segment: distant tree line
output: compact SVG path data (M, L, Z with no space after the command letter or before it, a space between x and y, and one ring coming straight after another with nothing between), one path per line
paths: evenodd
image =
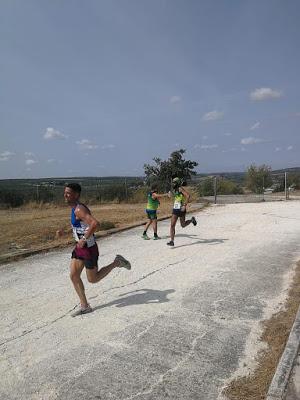
M132 177L126 178L115 177L105 178L82 178L60 179L56 181L52 179L44 180L4 180L0 181L0 207L19 207L30 202L62 204L64 202L63 195L63 186L70 181L76 181L82 185L82 200L88 203L144 201L145 194L150 186L155 183L161 191L170 191L172 178L179 177L186 183L194 185L199 196L210 196L214 194L216 184L218 194L243 194L245 189L255 193L262 193L265 189L270 188L274 191L284 191L284 173L273 174L270 166L264 165L257 166L253 164L248 167L243 180L240 174L231 174L234 179L228 179L229 173L223 177L218 175L216 182L213 176L201 177L201 181L197 183L191 179L196 175L195 169L199 164L195 161L184 159L186 150L182 149L171 153L167 161L155 156L153 165L149 164L144 164L145 179ZM292 172L288 174L287 185L300 190L300 173Z

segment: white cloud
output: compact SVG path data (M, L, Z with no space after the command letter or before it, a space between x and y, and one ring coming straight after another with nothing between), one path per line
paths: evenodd
M101 149L105 150L106 149L113 149L117 146L113 144L109 144L101 146Z
M177 103L181 102L181 97L179 96L172 96L170 99L170 103L174 104Z
M26 158L33 157L34 157L34 154L31 152L25 152L24 154Z
M76 144L78 144L82 150L94 150L98 148L98 145L92 143L90 140L86 139L83 139L79 141L76 141Z
M277 152L281 151L281 148L280 147L276 147L275 150L275 152Z
M59 131L54 129L55 128L49 127L48 127L43 137L44 137L45 140L61 139L65 139L68 137Z
M57 161L54 159L48 159L47 162L49 163L53 163Z
M228 132L223 135L228 137L231 136L233 136L231 135L233 134Z
M287 151L289 151L293 150L293 146L291 145L287 147Z
M204 140L207 140L208 138L208 136L202 136L203 141Z
M15 157L15 153L9 151L5 151L1 153L0 156L0 161L9 161L14 155Z
M37 163L38 162L32 159L28 159L25 161L26 165L32 165Z
M250 93L250 98L255 101L262 101L272 99L280 98L282 95L282 93L280 91L269 88L260 88L256 89Z
M197 144L195 145L194 146L195 149L210 150L218 148L218 145L216 144L208 145L204 145Z
M231 147L233 148L230 148L226 150L221 151L224 153L231 152L233 152L237 151L239 150L235 147Z
M250 127L250 130L254 130L259 128L260 126L260 122L256 122L255 124Z
M249 137L241 139L241 144L246 145L250 145L264 142L264 140L259 138Z
M218 120L222 118L224 114L223 112L220 112L216 110L209 112L203 115L202 119L205 121L213 121Z

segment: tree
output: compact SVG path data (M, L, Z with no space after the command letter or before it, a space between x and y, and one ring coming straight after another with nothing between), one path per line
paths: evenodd
M271 171L271 167L268 166L264 164L260 166L255 166L257 165L253 164L248 167L248 168L246 172L246 185L248 189L255 193L263 193L264 188L269 188L272 184Z
M168 160L162 160L158 157L152 158L156 165L144 164L144 168L146 179L148 184L156 183L160 189L167 190L169 189L172 178L177 177L181 178L185 181L190 178L197 173L193 170L198 164L196 161L186 160L182 157L187 150L181 149L180 150L172 152Z

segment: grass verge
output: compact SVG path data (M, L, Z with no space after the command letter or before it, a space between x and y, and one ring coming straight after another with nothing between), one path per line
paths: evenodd
M263 322L263 333L260 339L268 344L268 349L261 352L258 356L258 366L251 376L237 378L230 383L223 393L229 400L265 400L267 393L281 356L284 350L286 344L300 304L300 262L298 262L295 271L293 282L288 294L287 300L283 309L277 313L273 315L271 319Z

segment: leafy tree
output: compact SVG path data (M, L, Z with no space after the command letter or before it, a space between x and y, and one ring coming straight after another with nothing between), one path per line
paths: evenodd
M287 178L287 187L294 186L295 189L300 189L300 174L296 173L288 173Z
M197 173L193 170L198 164L196 161L186 160L182 157L187 150L181 149L180 150L172 152L168 160L162 160L158 157L152 158L156 165L144 164L144 168L146 179L148 184L156 183L160 189L167 190L170 186L172 178L177 177L181 178L185 181L190 178Z
M260 166L255 166L257 165L253 164L248 167L248 168L246 172L246 185L248 189L255 193L263 193L264 188L269 188L272 184L271 171L271 167L268 166L264 164Z

